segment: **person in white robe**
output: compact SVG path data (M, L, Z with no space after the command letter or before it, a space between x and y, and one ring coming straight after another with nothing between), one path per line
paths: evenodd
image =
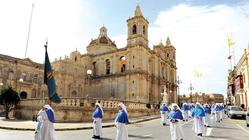
M214 109L215 116L216 122L219 122L219 124L221 120L220 119L220 107L219 103L216 103Z
M57 140L56 136L55 135L54 124L55 122L54 111L50 105L44 105L43 109L40 113L41 118L39 119L41 123L41 127L39 133L40 131L40 140Z
M207 104L205 104L204 107L205 114L204 121L204 126L206 127L210 127L211 121L211 107Z
M37 120L38 124L36 129L35 132L35 140L41 140L41 133L42 123L42 119L41 112L44 110L42 109L38 112L37 116Z
M103 109L100 103L96 103L95 105L96 109L93 113L92 115L93 119L93 137L91 138L97 139L101 139L102 135L102 119L104 114Z
M119 112L115 120L115 126L117 129L116 139L114 140L128 140L128 132L126 126L129 123L127 109L126 111L126 106L122 103L121 102L118 106L119 108Z
M194 127L193 125L194 132L198 135L196 136L202 137L204 132L202 131L204 130L203 125L204 125L203 121L205 116L205 112L203 108L200 104L201 103L196 103L196 105L193 111L192 110L192 115L194 122Z
M183 120L183 116L181 111L179 107L176 103L172 103L171 108L172 108L168 116L168 118L170 122L170 128L171 140L183 140L184 135L183 134L182 127L180 123L181 120Z
M188 121L189 117L189 113L190 107L187 103L183 103L181 110L183 111L183 119L184 117L183 121Z
M167 120L168 116L168 112L169 110L165 103L164 102L160 108L161 117L162 123L164 126L168 124L167 123L168 121L167 122L168 118Z

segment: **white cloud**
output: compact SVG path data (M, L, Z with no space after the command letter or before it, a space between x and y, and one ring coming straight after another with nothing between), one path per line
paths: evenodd
M89 13L93 14L91 11L91 5L86 1L81 1L77 0L73 1L69 0L35 0L35 5L33 15L29 44L27 57L32 58L32 60L39 62L43 62L44 58L44 49L43 45L45 44L46 38L48 38L48 46L49 54L52 60L56 57L66 55L77 48L81 49L85 42L89 41L91 33L87 34L86 35L85 31L89 32L88 27L84 24L81 25L82 19L87 20L91 19L91 15ZM32 4L33 0L27 0L23 1L15 0L10 0L6 1L0 1L0 15L1 19L0 26L0 31L1 45L0 50L1 54L5 54L13 56L22 58L24 57L29 23L31 11Z
M175 6L170 9L160 12L155 22L153 27L150 28L150 45L157 44L161 38L165 40L168 35L171 39L177 50L177 61L178 73L183 82L181 92L188 92L188 87L191 81L194 85L196 90L204 92L216 92L225 93L226 89L227 71L229 67L227 59L228 54L227 39L227 34L231 32L233 33L233 39L237 42L235 46L237 59L241 56L243 49L247 47L249 32L248 28L249 22L249 10L249 3L242 3L232 7L227 5L207 6L194 6L182 4ZM193 74L194 69L197 69L204 74L200 79L194 79Z

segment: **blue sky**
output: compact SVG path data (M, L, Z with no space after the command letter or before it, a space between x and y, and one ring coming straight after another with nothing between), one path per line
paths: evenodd
M177 49L177 60L178 74L182 82L180 89L181 93L185 93L189 92L188 87L191 82L194 86L196 91L211 93L211 92L226 94L226 87L227 73L229 66L227 59L228 55L227 38L228 33L232 33L232 36L235 41L234 50L236 58L235 60L238 61L244 50L248 46L249 40L249 32L248 28L249 22L249 2L245 0L72 0L34 0L35 4L29 42L28 55L34 61L42 63L44 58L44 42L48 37L49 47L49 53L51 60L68 55L77 48L82 54L86 53L86 47L92 38L96 38L99 33L99 28L104 25L107 27L109 37L116 42L119 48L125 47L127 36L126 20L130 17L134 15L134 11L137 4L141 7L144 17L149 20L149 45L151 48L162 40L164 44L168 35L171 39L172 43ZM31 7L33 0L27 0L23 1L17 0L4 0L0 2L0 15L1 19L0 26L0 53L17 57L23 58L25 50ZM193 73L194 69L202 73L202 77L198 78L194 78Z

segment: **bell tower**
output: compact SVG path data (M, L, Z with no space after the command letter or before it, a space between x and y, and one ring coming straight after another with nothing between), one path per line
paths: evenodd
M128 32L127 45L130 46L140 45L148 47L148 26L149 22L143 16L140 8L138 4L136 7L136 9L134 15L134 17L132 17L127 20Z

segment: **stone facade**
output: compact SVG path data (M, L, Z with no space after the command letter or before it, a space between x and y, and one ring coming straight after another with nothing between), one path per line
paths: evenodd
M107 34L107 28L103 26L100 30L99 36L95 39L92 39L87 48L87 54L81 54L77 51L72 52L69 57L61 58L53 62L53 66L58 87L58 93L63 97L86 97L112 99L116 99L132 101L144 102L152 104L157 103L162 99L161 92L162 94L165 84L166 86L167 93L171 93L169 96L169 102L176 102L176 62L175 57L176 51L174 47L172 46L169 38L167 38L166 44L160 43L159 45L155 45L152 51L148 45L148 25L149 23L143 16L139 6L137 6L134 17L128 19L127 22L128 29L127 46L123 48L117 48L115 42L110 39ZM91 70L92 74L87 75L87 70Z
M222 94L212 93L207 94L203 93L199 93L195 92L197 93L194 93L190 94L192 93L185 95L179 95L179 102L180 104L185 103L194 103L198 102L202 104L207 103L213 104L216 103L224 103L224 96Z
M244 108L248 108L249 106L249 94L248 96L249 90L249 80L248 82L249 76L249 61L248 63L249 55L249 45L248 48L244 50L244 52L240 59L236 65L233 70L229 70L228 77L228 83L227 88L228 86L227 94L228 100L228 104L243 106Z
M3 84L7 84L12 86L12 87L16 89L16 91L20 93L21 98L40 98L44 95L45 97L47 94L47 90L46 86L43 85L43 65L36 63L31 60L27 58L25 59L21 59L12 57L5 55L0 54L0 86Z

